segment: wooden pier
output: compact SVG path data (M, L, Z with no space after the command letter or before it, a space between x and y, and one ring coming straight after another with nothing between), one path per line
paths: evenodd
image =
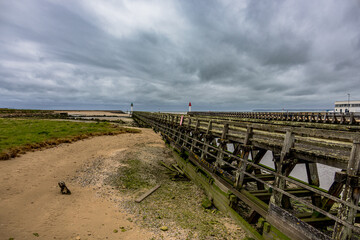
M133 119L141 125L151 127L162 135L165 141L175 148L186 160L182 168L192 178L199 178L215 205L227 212L238 221L254 239L358 239L360 235L360 224L359 204L360 188L360 128L358 116L353 114L299 113L241 113L223 113L195 112L185 115L142 112L133 112ZM318 168L318 163L338 168L329 190L321 189ZM300 164L304 166L304 175L308 177L306 182L290 176L293 169ZM263 165L261 161L270 150L274 163L274 168Z

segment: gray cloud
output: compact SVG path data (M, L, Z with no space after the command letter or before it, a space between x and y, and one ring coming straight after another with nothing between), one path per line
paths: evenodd
M41 0L37 1L0 1L0 90L0 107L48 108L119 109L126 110L132 101L139 110L186 110L188 101L192 101L194 110L249 110L257 108L332 108L334 101L345 99L350 92L353 98L359 99L360 85L360 4L356 0L341 2L333 0L311 1L167 1L163 0L147 1L114 1L104 2L99 0L71 2Z

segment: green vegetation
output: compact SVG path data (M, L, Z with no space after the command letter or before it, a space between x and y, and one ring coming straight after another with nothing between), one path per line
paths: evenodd
M137 190L139 189L146 188L150 187L150 185L145 177L144 172L147 167L143 162L137 159L130 159L126 161L126 166L123 167L118 169L117 175L113 176L112 183L113 184L121 189Z
M0 118L0 159L5 160L17 156L17 154L31 150L56 145L61 143L70 142L83 139L91 136L104 135L111 135L129 132L132 133L139 132L139 130L120 127L109 123L77 122L63 121L41 120L29 119L25 120L17 119L4 119Z
M48 110L41 110L25 109L12 109L4 108L0 108L0 114L3 113L50 113L54 111Z
M202 201L202 207L206 209L210 209L212 207L212 203L208 198L204 198Z
M138 217L134 220L143 226L150 229L157 229L163 232L167 232L168 236L178 239L243 239L242 232L232 225L233 229L229 230L223 223L229 223L225 215L213 207L211 202L207 199L202 190L191 181L172 181L170 172L160 163L165 161L170 165L173 160L168 159L173 156L170 150L163 150L160 148L147 145L139 146L136 152L127 154L121 161L122 164L115 175L109 177L106 181L120 190L127 200L124 203L127 209L133 214ZM133 200L157 184L161 184L160 188L140 203L135 203ZM151 155L155 155L156 159L151 160ZM205 202L207 210L201 205Z

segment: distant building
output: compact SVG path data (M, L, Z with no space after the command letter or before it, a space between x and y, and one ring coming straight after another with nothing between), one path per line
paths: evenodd
M357 101L336 101L335 104L335 112L338 113L355 112L360 112L360 100L355 100Z

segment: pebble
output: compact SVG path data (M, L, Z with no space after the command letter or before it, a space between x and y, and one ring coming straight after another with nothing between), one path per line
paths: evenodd
M79 236L78 236L74 239L79 240L82 238Z

